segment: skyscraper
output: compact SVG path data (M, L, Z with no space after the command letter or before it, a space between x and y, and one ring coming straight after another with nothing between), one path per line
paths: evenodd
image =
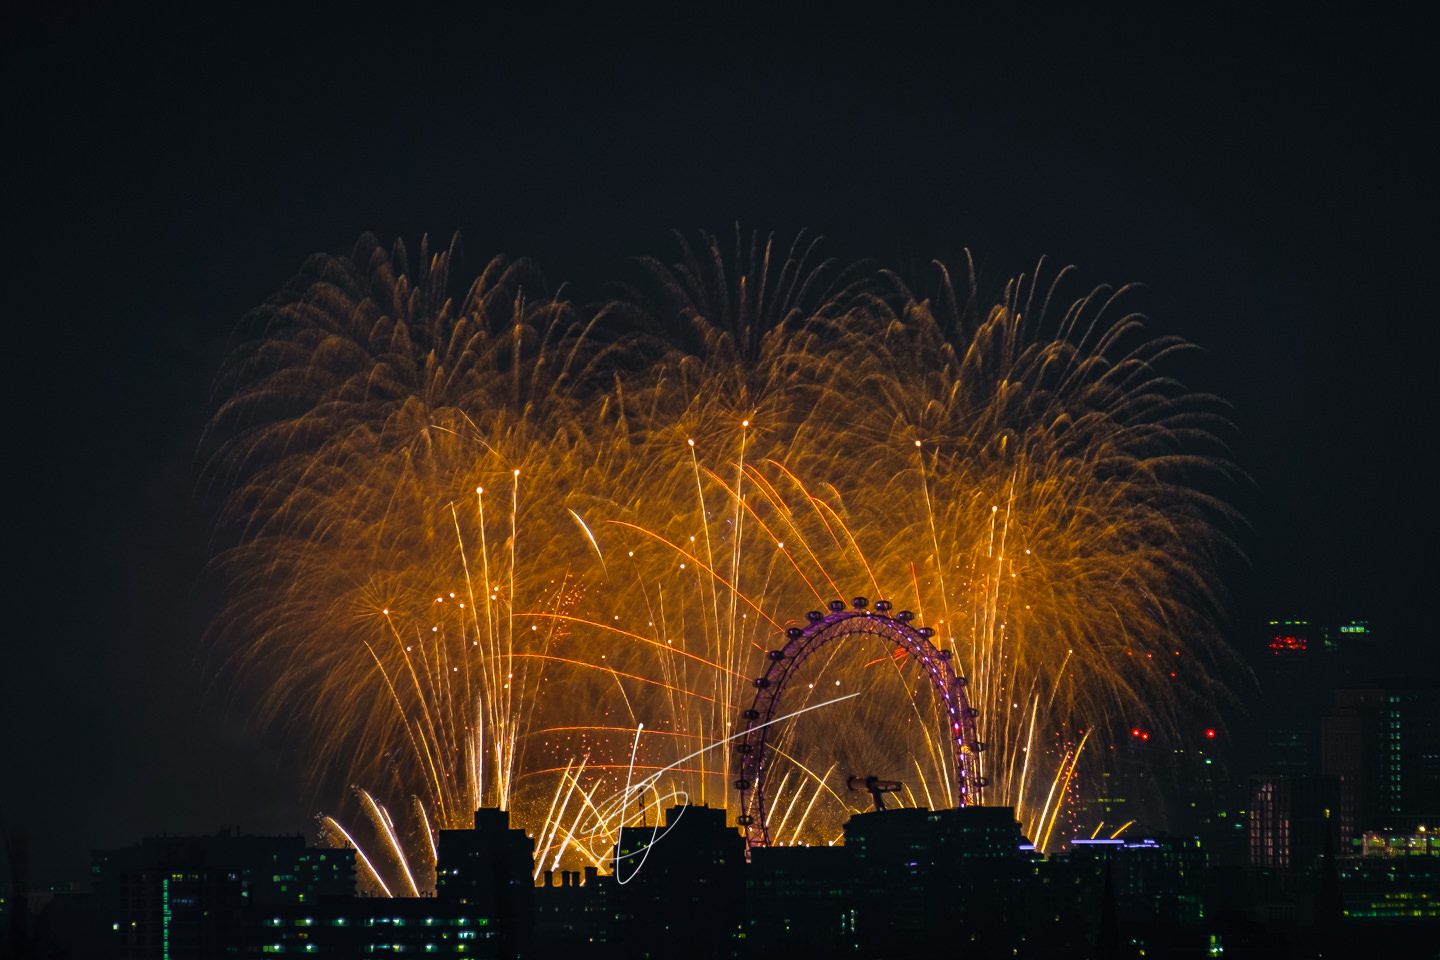
M1440 820L1440 681L1418 678L1393 678L1345 687L1336 691L1333 708L1322 724L1322 762L1324 771L1343 777L1347 784L1347 811L1354 819L1353 837L1365 830L1410 830Z

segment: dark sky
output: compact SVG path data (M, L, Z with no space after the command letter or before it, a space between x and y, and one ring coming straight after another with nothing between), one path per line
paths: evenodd
M687 19L570 21L566 12L457 21L440 8L254 21L244 13L95 15L71 4L7 29L11 233L9 513L10 615L4 637L3 719L12 750L0 782L4 825L28 834L36 882L83 876L89 850L161 832L302 831L323 799L307 795L284 742L263 740L247 727L248 697L218 685L198 643L209 601L196 586L209 520L196 492L195 450L227 335L242 315L280 287L313 251L347 252L361 230L409 241L461 232L474 265L496 252L538 257L550 277L594 297L632 254L672 255L671 228L818 230L829 252L919 272L930 259L973 250L990 291L1040 258L1078 265L1081 282L1144 282L1131 306L1206 349L1185 376L1235 404L1234 458L1254 480L1232 494L1252 526L1239 534L1252 565L1232 572L1236 644L1252 643L1255 620L1269 612L1370 617L1377 626L1376 669L1398 669L1426 655L1433 636L1436 453L1433 92L1420 25L1318 4L1294 14L1123 15L895 17L881 4L867 18L778 20L772 12L718 6Z

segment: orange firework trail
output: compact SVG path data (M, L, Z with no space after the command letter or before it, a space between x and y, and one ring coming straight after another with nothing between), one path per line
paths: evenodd
M1181 710L1212 694L1217 663L1215 570L1232 512L1204 489L1231 472L1217 456L1220 402L1187 392L1161 369L1184 342L1146 337L1105 288L1055 309L1055 287L1021 277L983 310L973 277L959 294L944 270L935 295L923 299L888 274L866 275L813 261L813 243L782 250L752 237L727 258L710 237L673 267L641 260L644 277L619 300L586 311L547 296L532 264L494 259L467 289L452 285L452 253L422 249L417 270L366 236L350 258L315 257L277 299L250 318L257 335L225 367L209 476L229 491L216 565L230 592L211 637L237 675L265 687L262 715L308 749L317 784L356 782L418 798L420 842L406 841L369 792L357 794L382 844L433 862L433 829L465 825L478 805L500 806L541 840L545 857L596 861L632 809L616 770L664 770L664 791L714 805L733 805L731 735L767 652L824 601L864 594L915 610L969 680L992 803L1014 804L1031 837L1049 838L1063 794L1083 781L1079 743L1102 741L1118 715L1173 730ZM813 658L788 710L858 694L777 727L771 805L788 842L832 841L861 801L826 782L855 773L909 780L911 802L950 805L952 780L933 693L912 659L862 637L834 642ZM401 866L387 887L409 893L432 872Z

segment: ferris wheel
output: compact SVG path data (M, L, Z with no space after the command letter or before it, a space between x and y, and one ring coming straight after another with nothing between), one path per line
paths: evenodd
M951 793L956 807L979 805L986 780L981 774L978 756L985 746L975 735L975 714L966 696L966 681L951 665L951 652L937 648L931 641L934 629L912 625L913 615L908 609L891 614L892 603L879 599L871 609L868 599L856 596L848 606L842 599L828 602L829 613L816 610L807 614L808 626L788 628L786 645L769 653L766 672L752 681L756 691L752 705L742 712L734 784L741 798L737 823L746 830L748 848L770 846L765 789L769 741L778 730L777 717L784 718L779 707L787 686L808 658L831 641L852 636L869 636L903 649L924 670L935 689L953 753Z

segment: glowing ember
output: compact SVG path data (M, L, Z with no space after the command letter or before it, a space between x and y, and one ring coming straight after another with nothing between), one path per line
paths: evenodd
M374 886L405 894L434 882L431 828L465 825L479 804L506 807L536 837L540 863L603 863L618 826L677 793L696 803L734 804L731 725L787 629L835 597L883 597L934 627L977 708L988 803L1012 804L1042 850L1071 791L1088 737L1092 753L1120 714L1150 731L1173 731L1184 694L1205 690L1217 650L1212 570L1229 510L1197 487L1227 470L1213 458L1216 401L1187 393L1155 368L1183 342L1146 339L1105 288L1046 315L1053 289L1021 277L988 311L946 275L928 300L882 277L865 278L752 242L727 261L712 241L674 268L643 260L647 278L625 300L586 310L546 297L531 266L495 259L468 289L451 286L451 254L422 250L418 271L365 237L351 258L315 257L280 299L254 316L258 339L236 352L222 381L229 396L213 420L213 475L232 490L223 524L233 546L218 558L232 597L212 633L241 676L267 685L264 716L309 750L317 783L357 782L419 798L409 840L368 792L356 793L388 854L365 862ZM856 693L858 697L798 716L775 735L767 790L783 842L834 843L846 818L868 802L835 786L854 773L904 781L898 803L945 806L949 780L941 708L915 657L863 636L832 643L810 661L789 710ZM625 780L664 771L638 798Z

